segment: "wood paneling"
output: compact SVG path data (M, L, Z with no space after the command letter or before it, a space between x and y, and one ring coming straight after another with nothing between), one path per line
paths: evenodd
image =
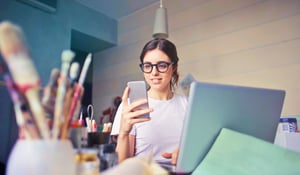
M300 0L174 0L165 2L168 13L170 38L177 46L180 61L179 69L181 77L191 73L197 80L211 82L281 89L286 90L286 97L282 114L300 114L300 83L299 79L300 71ZM135 79L143 79L142 74L137 66L140 52L145 43L151 39L154 15L157 8L155 4L119 20L119 27L118 46L95 55L98 58L94 60L94 103L98 106L98 110L105 109L110 103L110 99L115 95L121 95L127 81Z

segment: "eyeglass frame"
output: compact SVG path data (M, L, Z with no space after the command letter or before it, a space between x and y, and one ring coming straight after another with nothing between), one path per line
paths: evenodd
M149 62L144 63L140 63L139 66L141 68L142 72L147 73L151 73L153 70L154 65L156 69L159 73L164 73L168 71L170 65L172 65L176 63L174 62L169 62L161 61L155 64L153 64ZM160 71L158 67L156 67L160 64L162 63L167 65L166 71ZM145 72L144 69L144 65L146 64L151 65L151 70L149 72Z

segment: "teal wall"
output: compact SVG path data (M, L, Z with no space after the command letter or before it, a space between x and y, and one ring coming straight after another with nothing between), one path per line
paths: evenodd
M112 43L117 43L117 21L107 17L95 11L85 7L73 0L58 0L57 11L53 13L48 13L19 2L16 0L0 0L0 21L9 20L21 26L23 30L34 61L37 66L37 68L42 80L42 84L46 84L52 68L56 67L60 67L60 56L63 49L70 49L71 43L71 28L81 32Z
M72 29L105 41L113 44L117 44L117 21L93 10L85 7L73 0L58 0L56 13L49 13L20 2L16 0L0 0L0 21L8 20L18 25L22 28L33 60L41 79L42 86L46 84L49 78L50 73L53 68L60 68L61 60L60 54L63 50L71 48L71 31ZM17 130L12 128L15 122L12 115L13 114L12 110L11 101L7 93L6 88L0 87L0 116L1 120L0 125L0 161L5 163L11 145L15 140ZM0 76L0 80L2 80L2 76Z

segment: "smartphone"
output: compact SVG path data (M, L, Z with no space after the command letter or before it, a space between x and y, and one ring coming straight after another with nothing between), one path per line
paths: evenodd
M147 99L148 101L147 94L146 83L143 81L131 81L127 83L127 84L130 89L129 96L129 104L137 100L143 99ZM149 108L149 107L148 103L144 104L145 105L140 106L140 110L141 109ZM149 117L149 114L144 114L146 115L142 115L141 117Z

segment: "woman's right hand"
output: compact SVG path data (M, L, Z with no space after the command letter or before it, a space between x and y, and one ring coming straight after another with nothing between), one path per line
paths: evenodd
M129 93L130 90L128 86L127 86L124 91L122 98L122 105L123 103L121 122L120 126L120 130L119 135L122 134L128 135L132 128L135 123L138 123L148 121L151 119L149 118L138 117L145 114L147 114L153 111L154 110L150 108L144 109L139 109L140 106L147 103L147 99L144 99L138 100L130 104L128 104L128 96L130 92Z

